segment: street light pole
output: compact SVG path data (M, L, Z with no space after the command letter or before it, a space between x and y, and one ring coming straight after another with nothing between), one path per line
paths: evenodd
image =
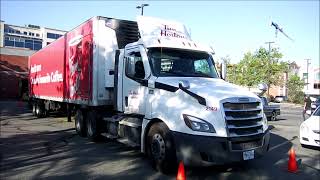
M309 65L312 63L308 62L312 59L305 59L307 62L307 89L308 91L309 81Z
M141 5L136 7L137 9L141 9L141 16L143 16L144 8L145 6L149 6L149 4L141 4Z

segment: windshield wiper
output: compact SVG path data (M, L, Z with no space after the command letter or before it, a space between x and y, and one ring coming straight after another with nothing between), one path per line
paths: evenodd
M191 74L193 74L198 75L202 77L204 77L213 78L213 77L207 74L200 72L195 72Z
M168 71L159 71L162 73L166 73L175 75L179 75L185 77L187 77L187 75L182 72Z

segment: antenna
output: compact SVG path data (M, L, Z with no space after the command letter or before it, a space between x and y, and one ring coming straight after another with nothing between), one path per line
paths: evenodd
M280 26L274 22L271 22L271 26L274 26L275 28L275 37L277 38L278 31L279 31L285 36L292 41L295 41L285 33L281 27L280 29Z

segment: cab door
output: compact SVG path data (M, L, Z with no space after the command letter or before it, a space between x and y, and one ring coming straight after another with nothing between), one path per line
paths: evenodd
M124 67L122 78L122 85L123 89L122 94L123 107L124 113L133 114L139 114L144 115L145 113L146 102L147 82L146 77L145 68L139 48L138 47L127 49L125 50Z

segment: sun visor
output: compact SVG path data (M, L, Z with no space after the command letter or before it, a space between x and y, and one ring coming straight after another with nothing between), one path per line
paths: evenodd
M191 39L190 35L187 30L187 29L184 24L178 22L151 17L142 16L138 16L137 19L138 26L140 34L141 37L144 42L147 42L153 39L157 39L176 40L187 40L191 41Z

